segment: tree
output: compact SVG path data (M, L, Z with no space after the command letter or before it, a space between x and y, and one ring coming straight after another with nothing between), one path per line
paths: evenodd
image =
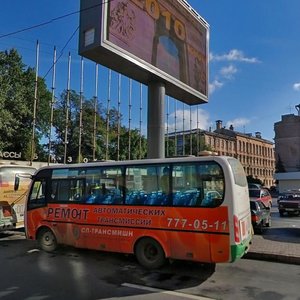
M121 127L120 144L120 149L119 158L120 160L131 159L136 159L145 158L147 154L147 141L145 137L140 135L139 131L137 129L133 129L129 131L129 129L123 126ZM130 158L129 155L129 137L130 139Z
M54 113L54 124L56 135L56 140L53 146L53 150L59 161L63 161L64 153L64 147L66 124L66 108L67 98L69 99L68 116L68 133L67 156L71 162L82 161L83 157L89 161L93 161L93 150L94 120L95 113L94 108L94 99L82 99L82 124L81 149L81 159L78 158L79 152L79 134L80 112L80 96L73 90L68 94L66 90L62 93L55 106ZM138 130L130 130L124 126L120 126L118 131L119 123L118 111L112 107L109 112L108 151L108 159L117 160L129 159L129 134L130 136L130 159L144 158L146 154L146 139L140 135ZM107 120L106 110L99 104L96 114L96 145L95 154L97 160L102 160L106 159ZM118 144L118 134L119 136L119 147ZM119 118L121 123L122 116Z
M21 152L23 158L28 160L32 157L30 151L31 145L33 114L35 74L34 69L25 66L22 61L21 57L14 48L9 51L0 52L0 142L0 150L7 151ZM38 78L38 89L37 110L39 113L36 121L35 150L39 156L44 156L42 147L39 143L41 136L45 134L48 129L48 122L47 117L49 114L49 102L51 98L51 94L47 89L44 79Z
M53 144L53 151L58 161L63 161L65 148L65 138L67 137L67 151L67 155L69 162L78 162L79 130L80 106L80 96L74 90L68 91L64 90L55 104L54 111L54 120L53 125L55 129L56 138ZM90 116L88 108L85 99L81 99L84 104L83 107L84 114L82 114L85 119L87 118L86 115ZM89 141L86 146L86 141L83 137L82 144L84 149L81 151L84 153L89 144ZM88 123L83 119L83 123L86 127ZM66 129L67 131L67 136L66 135ZM68 113L68 116L65 115Z
M185 155L190 155L198 156L201 151L205 150L212 151L212 149L210 145L205 144L205 140L204 136L199 133L199 135L195 134L192 134L192 145L191 145L190 140L190 135L186 133L184 147L185 152L184 150ZM175 146L176 148L175 141L175 137L173 136L168 138L168 142L166 138L165 141L165 147L166 157L170 157L175 156ZM182 147L181 145L181 150L177 149L177 155L182 155ZM181 139L180 135L176 143L178 143L179 138ZM190 151L191 146L193 146L192 147L192 151Z
M253 183L258 184L262 186L264 185L262 181L258 178L254 178L253 175L248 175L247 178L247 182L249 183Z

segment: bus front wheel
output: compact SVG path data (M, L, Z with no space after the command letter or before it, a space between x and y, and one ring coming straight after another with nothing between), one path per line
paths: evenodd
M39 246L41 249L47 252L51 252L57 249L57 241L55 236L53 232L48 228L43 228L38 234L38 238L37 236Z
M144 238L140 240L136 246L136 250L135 252L138 262L143 266L149 269L155 269L160 267L164 264L166 260L164 252L162 248L158 242L151 238Z

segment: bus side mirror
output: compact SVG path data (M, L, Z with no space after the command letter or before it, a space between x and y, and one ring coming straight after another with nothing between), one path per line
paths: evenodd
M15 177L14 187L14 191L17 191L19 189L20 179L20 178L17 174Z
M33 175L29 173L19 173L21 174L16 174L15 176L14 187L14 191L17 191L19 188L20 182L20 178L24 178L31 179L33 178Z

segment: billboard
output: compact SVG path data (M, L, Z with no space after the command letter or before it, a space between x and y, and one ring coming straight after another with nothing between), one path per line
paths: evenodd
M186 1L180 0L116 0L112 1L92 0L81 0L80 27L79 54L135 79L147 85L151 81L165 82L166 94L189 104L198 104L208 101L208 48L209 26L192 8Z

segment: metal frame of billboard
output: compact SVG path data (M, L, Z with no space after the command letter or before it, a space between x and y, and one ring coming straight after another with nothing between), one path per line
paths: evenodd
M209 37L209 25L185 0L118 0L101 2L103 0L81 0L79 54L145 84L154 81L165 83L166 94L190 105L204 103L208 101L208 77Z

